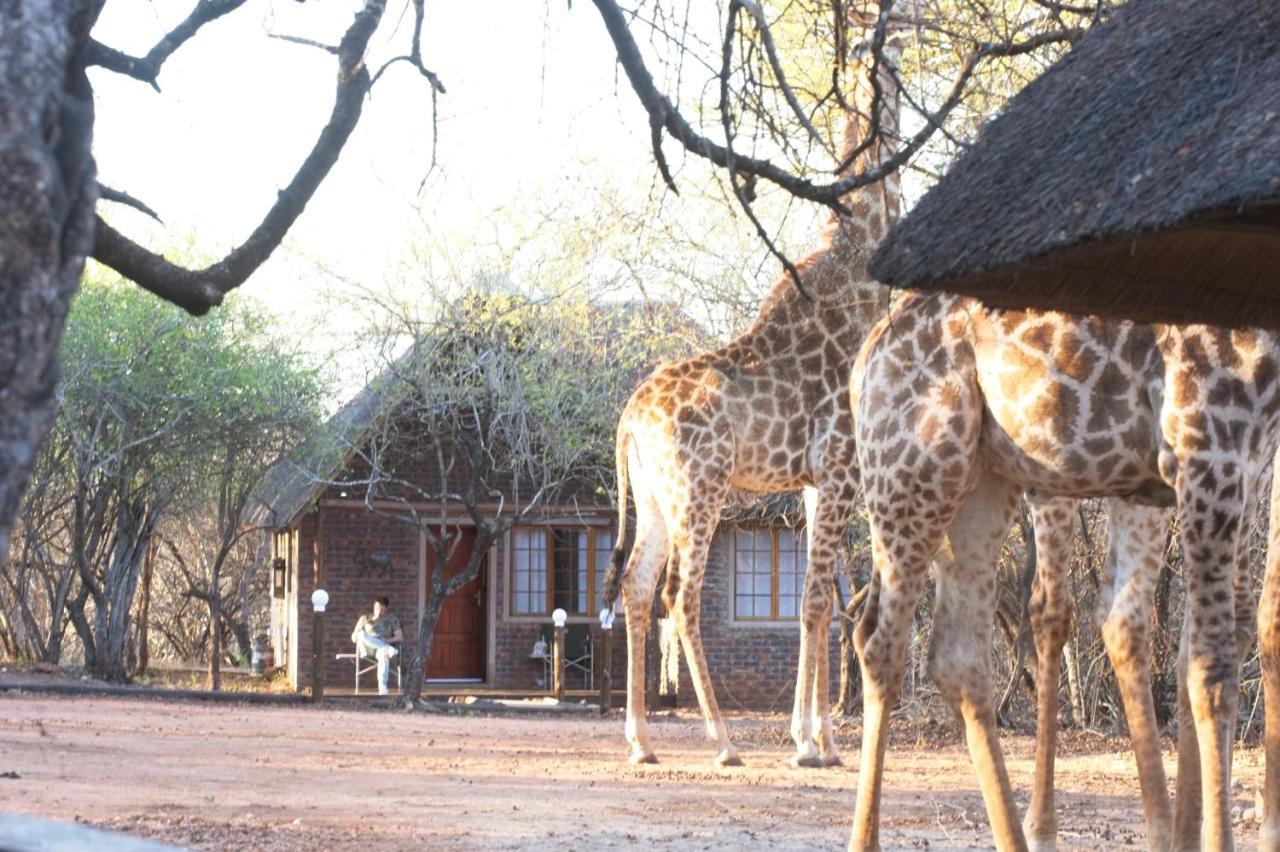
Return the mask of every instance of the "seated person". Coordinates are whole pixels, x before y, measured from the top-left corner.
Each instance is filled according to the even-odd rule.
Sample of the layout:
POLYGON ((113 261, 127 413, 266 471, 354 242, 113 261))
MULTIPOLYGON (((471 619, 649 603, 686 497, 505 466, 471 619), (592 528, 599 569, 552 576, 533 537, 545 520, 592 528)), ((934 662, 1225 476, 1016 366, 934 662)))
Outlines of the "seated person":
POLYGON ((362 615, 358 621, 351 637, 361 655, 378 659, 378 669, 379 695, 388 695, 389 664, 400 652, 398 645, 403 642, 403 633, 397 617, 389 611, 389 597, 381 596, 374 600, 372 616, 362 615))

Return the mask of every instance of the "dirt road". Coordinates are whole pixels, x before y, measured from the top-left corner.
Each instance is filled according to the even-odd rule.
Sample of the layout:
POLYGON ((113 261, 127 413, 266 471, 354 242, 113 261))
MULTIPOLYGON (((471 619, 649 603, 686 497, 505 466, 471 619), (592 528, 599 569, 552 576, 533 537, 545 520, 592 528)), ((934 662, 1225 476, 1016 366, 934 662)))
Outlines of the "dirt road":
MULTIPOLYGON (((846 843, 857 772, 852 768, 821 771, 788 769, 785 718, 736 717, 730 722, 747 767, 717 770, 693 716, 657 719, 652 729, 661 764, 634 768, 624 763, 621 719, 437 714, 308 707, 254 707, 176 701, 0 694, 0 776, 0 800, 0 809, 85 822, 177 844, 209 849, 586 849, 592 847, 698 849, 838 849, 846 843)), ((989 848, 985 815, 962 741, 947 728, 899 725, 889 760, 883 836, 886 848, 989 848)), ((1059 763, 1060 842, 1064 848, 1144 848, 1135 768, 1124 740, 1074 736, 1059 763)), ((1249 807, 1263 775, 1260 751, 1240 748, 1236 759, 1237 801, 1249 807)), ((1014 784, 1024 802, 1032 771, 1032 743, 1028 737, 1004 737, 1014 784)), ((843 754, 854 764, 857 730, 841 732, 843 754)), ((1241 826, 1236 838, 1245 849, 1256 844, 1256 828, 1241 826)))

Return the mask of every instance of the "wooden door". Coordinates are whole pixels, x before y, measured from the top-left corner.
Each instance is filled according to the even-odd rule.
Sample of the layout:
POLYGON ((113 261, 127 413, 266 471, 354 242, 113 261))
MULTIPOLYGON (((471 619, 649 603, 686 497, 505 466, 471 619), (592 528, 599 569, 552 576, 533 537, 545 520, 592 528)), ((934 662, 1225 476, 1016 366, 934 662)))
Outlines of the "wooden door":
MULTIPOLYGON (((487 583, 488 567, 486 554, 476 579, 467 584, 444 602, 434 635, 432 656, 425 675, 430 680, 450 680, 483 681, 485 676, 487 621, 487 583)), ((462 528, 463 538, 445 569, 446 577, 450 577, 464 569, 474 547, 475 535, 474 529, 462 528)), ((427 556, 428 577, 434 571, 435 555, 428 547, 427 556)))

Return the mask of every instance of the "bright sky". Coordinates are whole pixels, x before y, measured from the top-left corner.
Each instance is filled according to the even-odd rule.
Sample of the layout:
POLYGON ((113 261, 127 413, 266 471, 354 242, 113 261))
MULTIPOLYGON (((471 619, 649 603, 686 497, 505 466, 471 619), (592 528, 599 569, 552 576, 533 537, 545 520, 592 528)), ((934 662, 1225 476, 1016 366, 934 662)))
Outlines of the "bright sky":
MULTIPOLYGON (((449 91, 439 99, 439 165, 419 195, 431 154, 429 86, 406 63, 395 67, 377 86, 341 158, 277 254, 244 288, 278 311, 310 313, 321 283, 304 257, 373 286, 394 270, 427 229, 484 229, 490 213, 516 198, 579 180, 586 160, 599 180, 652 181, 644 114, 624 80, 615 80, 614 52, 597 13, 586 0, 569 7, 563 0, 428 0, 423 55, 449 91)), ((360 4, 351 0, 250 0, 246 7, 208 26, 163 66, 160 94, 130 78, 94 71, 99 110, 95 149, 102 181, 146 201, 165 219, 160 246, 192 237, 197 250, 214 255, 239 242, 271 203, 274 192, 291 178, 331 109, 336 60, 320 50, 267 37, 281 33, 335 44, 360 4)), ((94 33, 100 42, 140 55, 190 9, 191 1, 110 0, 94 33)), ((412 13, 407 0, 390 0, 383 27, 374 38, 374 64, 407 46, 412 13)), ((113 211, 114 220, 138 239, 157 234, 140 215, 123 208, 113 211)))

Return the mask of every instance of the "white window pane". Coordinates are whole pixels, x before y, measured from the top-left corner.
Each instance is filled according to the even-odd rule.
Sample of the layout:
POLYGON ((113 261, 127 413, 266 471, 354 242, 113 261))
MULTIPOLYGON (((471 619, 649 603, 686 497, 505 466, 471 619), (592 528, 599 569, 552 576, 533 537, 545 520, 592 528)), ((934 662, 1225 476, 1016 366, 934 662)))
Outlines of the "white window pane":
POLYGON ((797 598, 793 596, 788 595, 779 597, 779 617, 788 618, 796 617, 797 613, 797 598))
POLYGON ((771 616, 770 598, 766 596, 757 596, 755 599, 755 616, 767 618, 771 616))
POLYGON ((754 612, 753 605, 753 598, 747 594, 739 593, 736 597, 736 612, 739 617, 748 617, 752 616, 754 612))

